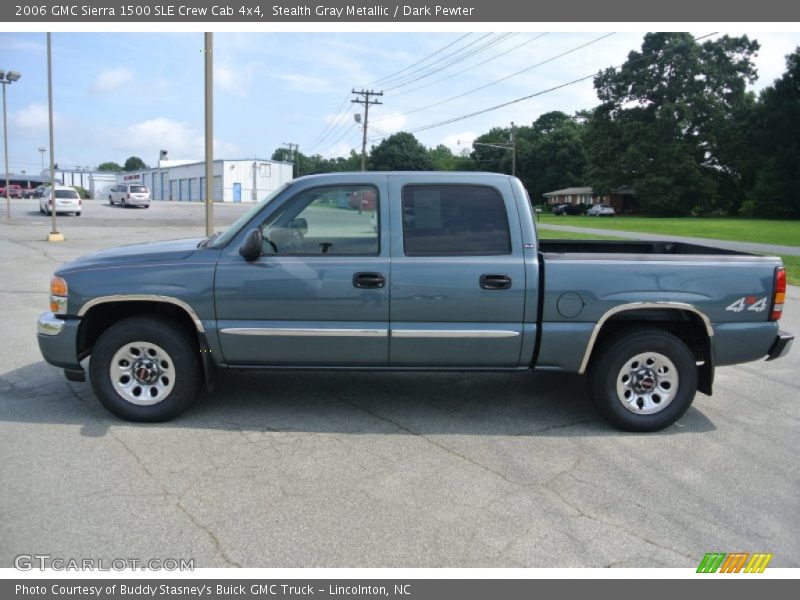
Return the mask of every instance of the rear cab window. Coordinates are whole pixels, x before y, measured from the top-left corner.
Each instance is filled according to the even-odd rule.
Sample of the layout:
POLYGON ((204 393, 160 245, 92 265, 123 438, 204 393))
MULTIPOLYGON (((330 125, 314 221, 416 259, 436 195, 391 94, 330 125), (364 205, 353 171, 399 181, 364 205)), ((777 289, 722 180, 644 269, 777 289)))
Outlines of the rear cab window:
POLYGON ((136 185, 131 185, 129 189, 130 189, 130 193, 148 193, 148 190, 146 186, 136 185))
POLYGON ((403 232, 404 253, 408 256, 486 256, 511 254, 511 243, 508 218, 502 196, 498 190, 490 186, 454 184, 410 185, 403 186, 402 195, 403 232))

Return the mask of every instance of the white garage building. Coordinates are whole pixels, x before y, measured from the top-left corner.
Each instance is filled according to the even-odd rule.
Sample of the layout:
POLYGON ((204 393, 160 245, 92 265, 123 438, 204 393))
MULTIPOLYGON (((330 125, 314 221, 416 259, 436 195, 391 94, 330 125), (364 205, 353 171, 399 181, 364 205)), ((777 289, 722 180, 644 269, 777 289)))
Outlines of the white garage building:
MULTIPOLYGON (((213 164, 213 201, 236 202, 257 202, 293 178, 293 167, 292 163, 256 158, 231 160, 227 159, 215 160, 213 164)), ((152 200, 179 201, 205 201, 205 163, 201 161, 161 160, 158 168, 119 173, 117 177, 118 183, 137 183, 145 185, 150 189, 152 200)))

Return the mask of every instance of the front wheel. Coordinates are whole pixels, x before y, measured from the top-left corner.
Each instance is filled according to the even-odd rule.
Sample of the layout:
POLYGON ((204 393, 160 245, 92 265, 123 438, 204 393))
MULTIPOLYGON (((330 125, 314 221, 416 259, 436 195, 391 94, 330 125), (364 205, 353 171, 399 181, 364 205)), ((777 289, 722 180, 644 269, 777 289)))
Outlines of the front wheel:
POLYGON ((101 335, 92 349, 89 371, 92 388, 101 403, 111 412, 121 418, 132 421, 160 422, 171 419, 190 407, 198 394, 200 381, 199 353, 188 334, 164 320, 150 317, 131 317, 114 324, 101 335))
POLYGON ((592 396, 599 412, 608 423, 622 430, 646 432, 660 430, 674 423, 688 410, 696 394, 698 382, 696 360, 689 348, 674 335, 657 329, 634 331, 628 330, 613 337, 604 344, 593 362, 589 375, 592 396))

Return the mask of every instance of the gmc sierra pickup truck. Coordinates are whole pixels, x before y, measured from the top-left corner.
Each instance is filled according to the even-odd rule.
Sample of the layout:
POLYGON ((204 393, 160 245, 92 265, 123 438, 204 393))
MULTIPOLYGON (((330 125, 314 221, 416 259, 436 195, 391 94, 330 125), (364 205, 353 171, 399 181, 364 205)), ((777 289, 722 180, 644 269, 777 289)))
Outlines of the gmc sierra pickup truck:
POLYGON ((52 278, 50 308, 37 322, 40 352, 72 380, 83 381, 85 358, 93 391, 104 406, 122 419, 163 422, 189 408, 202 385, 211 386, 216 368, 507 371, 533 369, 587 374, 590 393, 601 415, 614 427, 649 432, 673 424, 688 408, 698 390, 711 395, 715 367, 784 356, 794 338, 778 329, 787 283, 780 259, 680 243, 596 241, 542 241, 537 234, 529 197, 518 179, 494 173, 407 173, 345 173, 304 177, 294 180, 251 209, 224 232, 207 238, 139 244, 93 253, 62 266, 52 278))

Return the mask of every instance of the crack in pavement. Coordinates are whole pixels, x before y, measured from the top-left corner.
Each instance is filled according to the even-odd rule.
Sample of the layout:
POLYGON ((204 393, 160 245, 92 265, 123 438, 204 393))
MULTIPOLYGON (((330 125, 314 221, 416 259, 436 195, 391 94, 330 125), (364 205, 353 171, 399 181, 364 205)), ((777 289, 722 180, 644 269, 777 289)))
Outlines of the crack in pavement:
MULTIPOLYGON (((175 496, 156 476, 133 448, 119 436, 113 427, 108 427, 95 412, 95 407, 91 405, 75 391, 68 381, 64 380, 64 384, 77 401, 84 406, 89 414, 102 426, 106 426, 106 430, 111 436, 135 461, 141 469, 162 491, 163 498, 168 499, 175 496)), ((200 523, 197 519, 182 503, 182 497, 179 497, 174 506, 189 519, 191 523, 201 530, 210 538, 218 553, 229 566, 241 567, 242 565, 230 558, 225 551, 217 535, 207 526, 200 523)))
POLYGON ((529 485, 509 478, 504 474, 485 465, 421 433, 417 432, 402 424, 389 418, 378 414, 364 407, 348 401, 344 399, 331 389, 327 391, 332 397, 341 403, 361 411, 375 418, 388 423, 412 435, 420 438, 443 451, 498 477, 504 481, 514 486, 525 487, 529 485))

